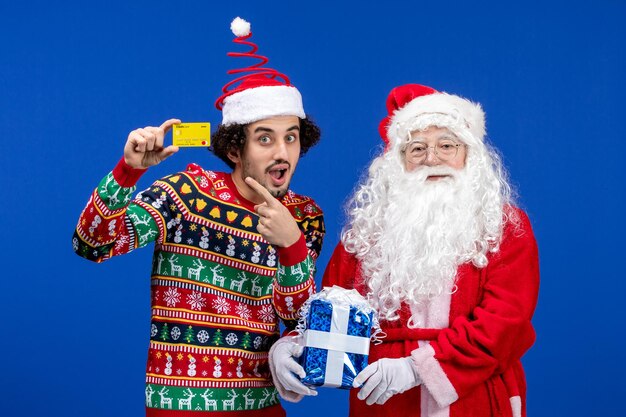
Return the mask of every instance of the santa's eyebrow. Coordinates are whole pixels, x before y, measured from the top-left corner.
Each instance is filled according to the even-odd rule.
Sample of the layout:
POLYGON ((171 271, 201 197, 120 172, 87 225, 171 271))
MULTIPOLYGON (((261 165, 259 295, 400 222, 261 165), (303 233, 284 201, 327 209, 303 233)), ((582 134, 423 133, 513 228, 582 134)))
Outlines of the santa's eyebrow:
MULTIPOLYGON (((460 140, 454 135, 446 134, 436 137, 436 141, 445 140, 451 140, 456 141, 460 140)), ((426 143, 427 139, 423 137, 415 137, 410 140, 407 144, 420 143, 426 143)))
POLYGON ((436 138, 439 140, 445 139, 449 139, 454 141, 458 141, 459 140, 457 136, 453 134, 445 133, 436 138))

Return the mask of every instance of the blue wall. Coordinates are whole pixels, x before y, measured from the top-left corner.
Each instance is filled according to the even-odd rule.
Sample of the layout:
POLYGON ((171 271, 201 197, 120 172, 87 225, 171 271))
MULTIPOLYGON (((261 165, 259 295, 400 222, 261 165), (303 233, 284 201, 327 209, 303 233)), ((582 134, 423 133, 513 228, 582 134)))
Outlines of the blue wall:
MULTIPOLYGON (((149 249, 96 266, 72 254, 70 241, 75 222, 94 186, 119 160, 128 131, 171 118, 218 123, 221 114, 212 106, 228 76, 226 70, 238 65, 224 55, 233 48, 229 23, 238 14, 252 22, 255 41, 272 66, 288 74, 304 95, 306 109, 323 129, 323 141, 300 162, 293 189, 314 196, 326 213, 328 233, 319 265, 325 265, 338 239, 344 200, 380 145, 376 126, 385 113, 384 100, 392 86, 410 82, 422 83, 481 102, 486 110, 489 138, 502 152, 523 206, 531 217, 540 248, 542 285, 534 322, 539 338, 524 360, 528 376, 529 416, 617 415, 624 371, 624 274, 619 272, 625 237, 624 168, 625 27, 626 5, 621 1, 568 2, 504 5, 500 2, 407 2, 375 6, 368 3, 312 2, 308 5, 278 6, 265 2, 214 2, 191 0, 183 2, 81 2, 2 2, 0 8, 0 123, 3 132, 0 150, 3 197, 0 207, 1 230, 0 327, 0 416, 140 416, 143 411, 143 383, 149 328, 149 249)), ((347 414, 347 393, 323 388, 320 397, 287 408, 291 415, 307 416, 347 414)), ((185 149, 144 176, 140 187, 193 161, 215 170, 226 167, 205 150, 185 149)))

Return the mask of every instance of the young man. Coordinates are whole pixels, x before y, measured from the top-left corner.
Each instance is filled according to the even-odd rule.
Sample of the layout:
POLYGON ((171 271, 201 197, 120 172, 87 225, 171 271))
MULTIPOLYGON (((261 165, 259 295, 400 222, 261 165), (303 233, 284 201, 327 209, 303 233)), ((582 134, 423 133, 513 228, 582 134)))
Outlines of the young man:
MULTIPOLYGON (((527 215, 514 206, 504 170, 496 153, 486 145, 484 115, 480 106, 460 97, 438 92, 422 85, 410 84, 393 88, 387 101, 388 116, 381 123, 381 134, 387 145, 385 152, 371 163, 368 176, 352 198, 347 225, 325 272, 323 285, 354 288, 369 299, 378 312, 385 335, 380 345, 371 345, 368 367, 356 377, 350 399, 350 416, 521 416, 526 414, 524 375, 520 358, 535 340, 531 319, 537 301, 539 278, 537 247, 527 215)), ((290 391, 291 399, 303 394, 298 384, 290 383, 278 389, 290 391)), ((270 358, 278 367, 281 356, 270 358)))
MULTIPOLYGON (((191 163, 186 170, 158 180, 130 201, 136 182, 145 171, 178 151, 177 147, 164 145, 164 136, 179 119, 171 119, 156 127, 150 126, 130 132, 124 150, 124 155, 112 172, 100 182, 80 217, 73 240, 74 251, 81 256, 97 263, 155 242, 152 270, 152 313, 151 336, 147 367, 146 412, 147 416, 185 416, 208 410, 214 415, 283 416, 270 375, 267 360, 269 348, 279 335, 278 318, 290 323, 303 301, 316 289, 313 278, 314 263, 320 251, 324 232, 322 211, 310 198, 293 193, 288 188, 300 156, 319 141, 319 128, 305 116, 300 94, 284 75, 265 67, 253 66, 233 72, 250 72, 224 88, 224 93, 215 104, 223 111, 223 121, 212 138, 212 151, 232 168, 232 173, 210 171, 191 163)), ((237 37, 235 42, 253 46, 253 52, 236 55, 257 57, 255 45, 246 40, 251 36, 248 23, 236 18, 231 28, 237 37)))

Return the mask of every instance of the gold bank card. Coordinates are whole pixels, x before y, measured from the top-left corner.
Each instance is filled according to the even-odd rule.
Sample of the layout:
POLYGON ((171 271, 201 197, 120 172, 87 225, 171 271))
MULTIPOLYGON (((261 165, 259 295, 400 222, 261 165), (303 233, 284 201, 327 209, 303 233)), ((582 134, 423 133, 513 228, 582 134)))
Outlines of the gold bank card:
POLYGON ((200 122, 196 123, 182 123, 173 125, 172 137, 173 145, 181 147, 206 147, 210 146, 210 123, 206 122, 200 122))

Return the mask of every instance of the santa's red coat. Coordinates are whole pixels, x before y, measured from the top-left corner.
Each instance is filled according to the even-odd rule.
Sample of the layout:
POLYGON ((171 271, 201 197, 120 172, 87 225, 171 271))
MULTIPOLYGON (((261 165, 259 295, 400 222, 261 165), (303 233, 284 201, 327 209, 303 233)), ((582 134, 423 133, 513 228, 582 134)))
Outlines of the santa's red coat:
MULTIPOLYGON (((380 323, 387 336, 381 345, 371 344, 369 362, 385 357, 393 358, 412 356, 423 385, 392 397, 383 405, 367 405, 356 397, 358 390, 352 390, 350 396, 350 416, 423 416, 479 417, 486 416, 520 417, 526 415, 526 384, 520 358, 534 344, 535 336, 531 321, 538 297, 539 273, 537 245, 527 216, 521 210, 517 210, 519 225, 508 224, 505 228, 499 251, 488 255, 489 264, 483 269, 465 263, 458 268, 457 292, 439 297, 418 312, 418 329, 409 329, 406 325, 411 313, 409 307, 403 306, 398 321, 380 323)), ((323 285, 357 289, 362 295, 367 293, 358 260, 339 243, 324 274, 323 285)))

